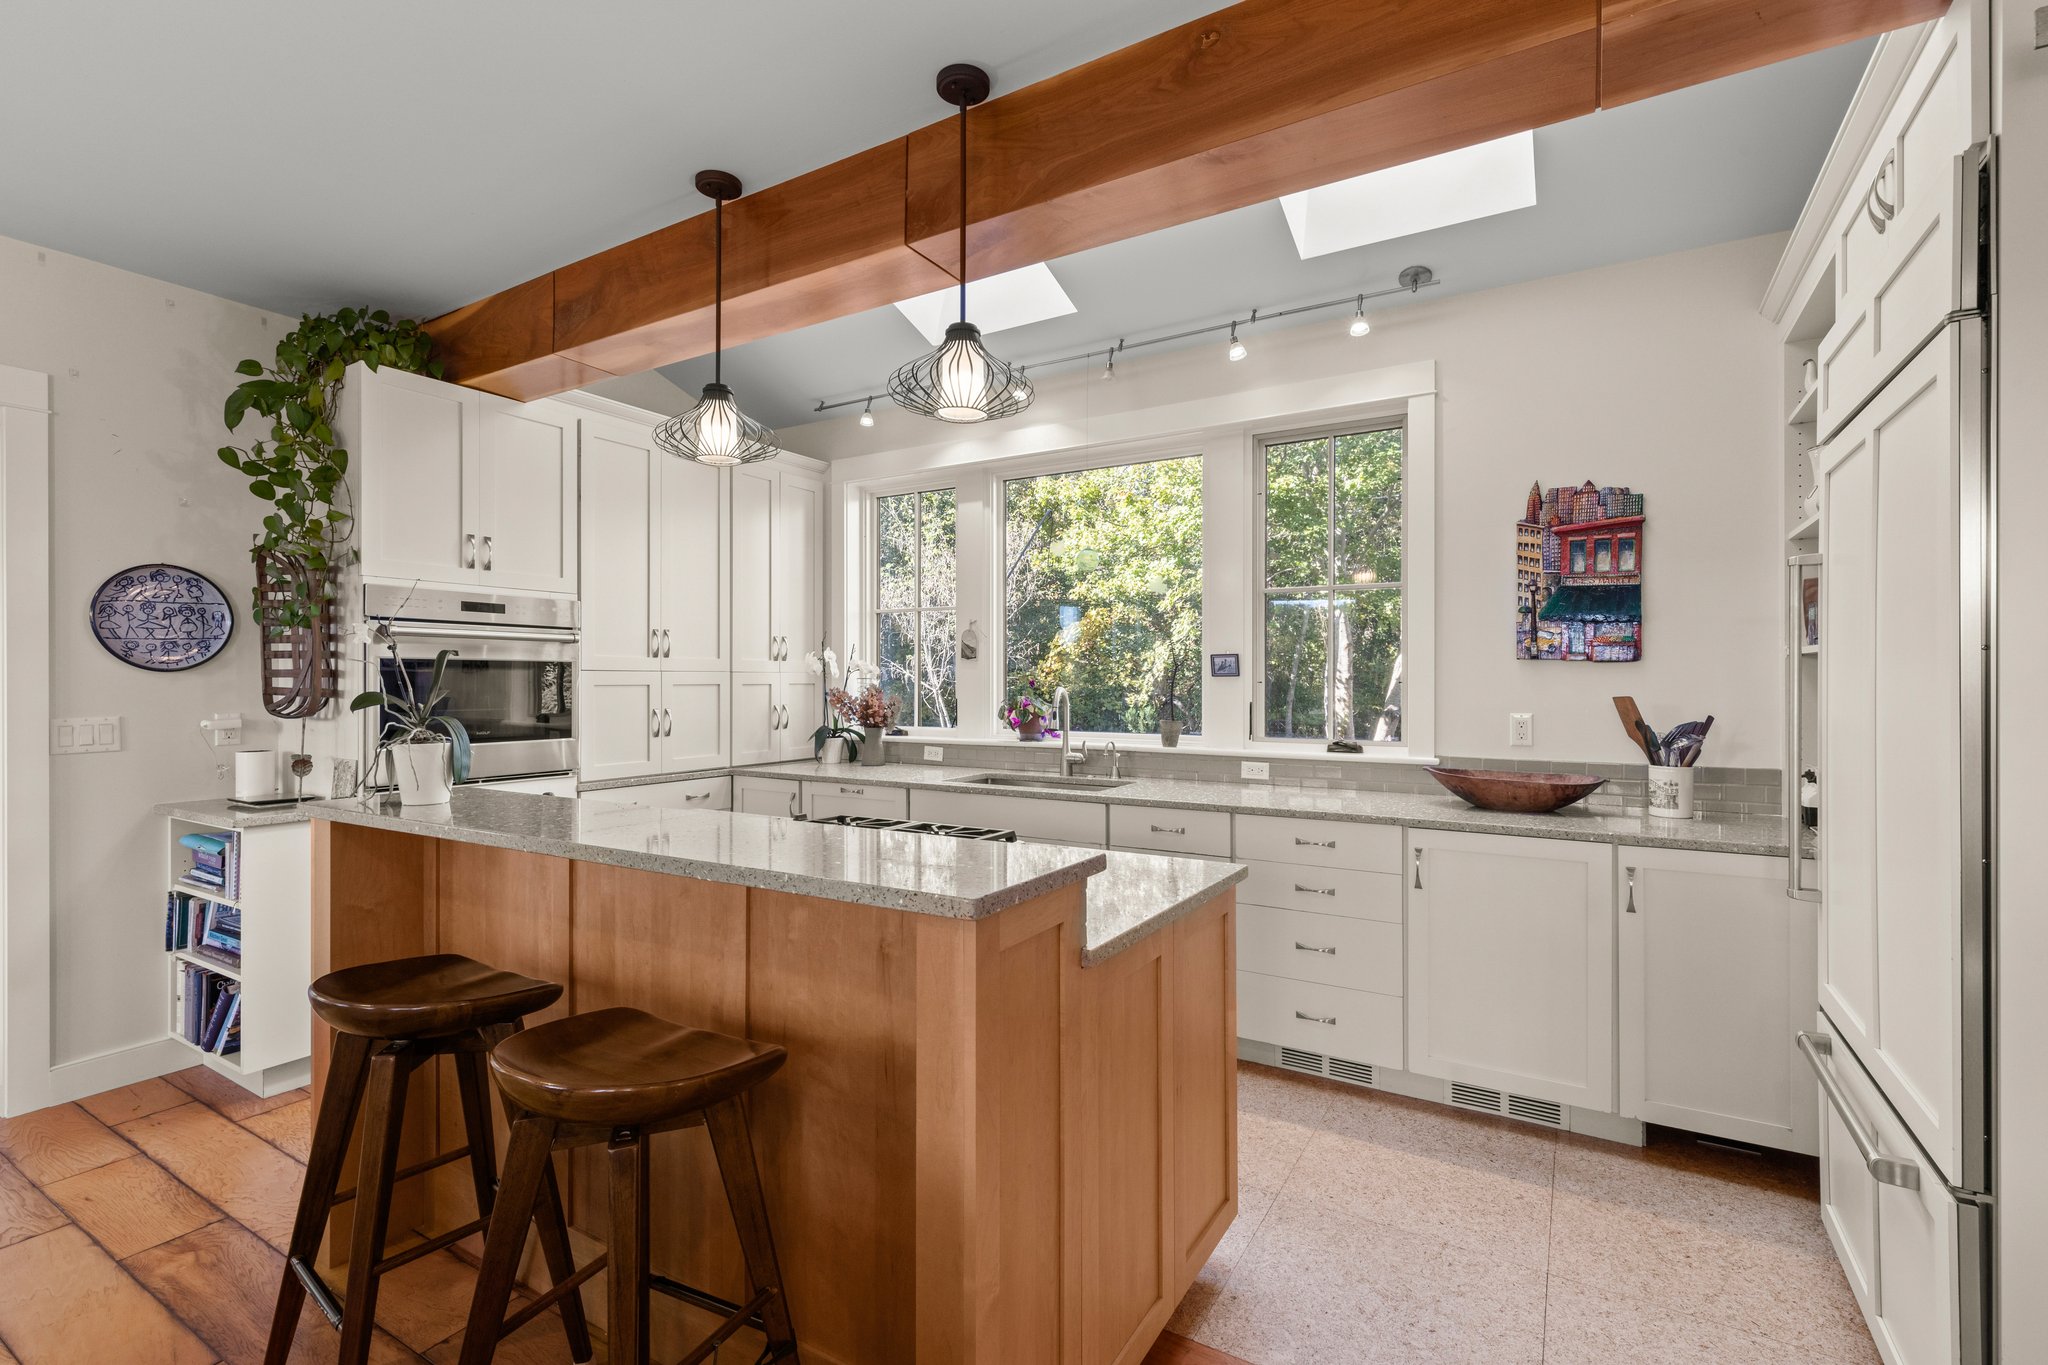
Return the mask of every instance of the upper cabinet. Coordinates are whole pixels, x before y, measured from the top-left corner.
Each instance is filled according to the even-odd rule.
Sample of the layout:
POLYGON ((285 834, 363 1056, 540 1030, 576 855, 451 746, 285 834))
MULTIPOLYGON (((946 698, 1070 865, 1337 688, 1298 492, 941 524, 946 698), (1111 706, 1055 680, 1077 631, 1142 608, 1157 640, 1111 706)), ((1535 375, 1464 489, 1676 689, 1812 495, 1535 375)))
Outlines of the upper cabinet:
POLYGON ((574 410, 551 402, 519 404, 421 376, 355 366, 343 388, 340 434, 352 457, 359 492, 357 513, 363 574, 371 578, 432 584, 574 594, 577 590, 576 438, 574 410))
POLYGON ((780 672, 803 668, 803 656, 817 647, 823 627, 822 578, 824 532, 824 484, 821 478, 795 466, 778 461, 736 468, 732 475, 732 592, 733 667, 740 672, 780 672))
POLYGON ((718 470, 670 457, 655 447, 648 425, 608 416, 585 416, 581 421, 583 581, 590 586, 583 606, 583 667, 600 670, 653 668, 694 672, 723 670, 728 660, 726 565, 729 537, 725 503, 726 479, 718 470))

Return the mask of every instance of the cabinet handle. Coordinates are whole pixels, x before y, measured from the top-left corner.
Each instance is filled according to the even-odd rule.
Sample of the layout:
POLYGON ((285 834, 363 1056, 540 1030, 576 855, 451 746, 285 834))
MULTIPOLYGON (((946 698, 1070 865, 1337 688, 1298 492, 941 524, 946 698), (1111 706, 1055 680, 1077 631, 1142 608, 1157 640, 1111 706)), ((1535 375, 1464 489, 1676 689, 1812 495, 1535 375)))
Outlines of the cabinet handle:
POLYGON ((650 658, 660 658, 660 638, 661 632, 657 629, 650 629, 650 640, 648 654, 650 658))
POLYGON ((866 790, 861 787, 849 787, 842 785, 838 788, 839 793, 843 795, 856 796, 864 796, 866 790))
MULTIPOLYGON (((1869 196, 1885 220, 1889 220, 1896 216, 1896 205, 1886 200, 1883 190, 1888 181, 1896 155, 1895 151, 1887 154, 1874 177, 1869 196)), ((1883 225, 1879 224, 1879 230, 1883 232, 1883 225)))
POLYGON ((1916 1191, 1921 1185, 1919 1165, 1910 1159, 1888 1156, 1879 1151, 1876 1137, 1852 1109, 1835 1076, 1831 1064, 1824 1065, 1822 1058, 1831 1058, 1833 1041, 1828 1035, 1801 1031, 1796 1038, 1798 1048, 1805 1056, 1825 1097, 1842 1120, 1862 1161, 1872 1178, 1879 1183, 1916 1191))
POLYGON ((662 708, 663 723, 662 736, 665 738, 672 734, 672 718, 671 714, 667 708, 662 708))
POLYGON ((710 800, 712 794, 708 793, 689 794, 685 794, 683 799, 687 803, 706 801, 710 800))
POLYGON ((1625 868, 1627 892, 1625 909, 1626 913, 1633 914, 1637 913, 1635 901, 1635 883, 1636 867, 1630 866, 1625 868))
POLYGON ((1322 895, 1328 897, 1333 897, 1337 894, 1335 888, 1314 887, 1295 883, 1293 889, 1297 893, 1322 895))
POLYGON ((788 806, 790 818, 797 818, 800 814, 799 798, 797 793, 791 793, 788 806))
POLYGON ((1421 866, 1423 851, 1420 847, 1413 850, 1412 866, 1413 870, 1413 889, 1420 890, 1424 888, 1421 876, 1421 866))
POLYGON ((477 565, 477 536, 473 533, 467 533, 464 538, 465 542, 465 567, 474 569, 477 565))
POLYGON ((1880 235, 1885 234, 1887 227, 1886 220, 1880 216, 1873 202, 1875 191, 1874 187, 1866 197, 1865 208, 1866 214, 1876 233, 1880 235))
POLYGON ((493 570, 494 550, 493 537, 489 535, 484 535, 481 542, 483 557, 482 568, 488 572, 493 570))
POLYGON ((1336 840, 1324 841, 1309 840, 1297 837, 1292 841, 1296 847, 1316 847, 1334 850, 1337 846, 1336 840))
POLYGON ((1150 832, 1157 834, 1167 834, 1179 836, 1184 836, 1186 832, 1186 827, 1164 827, 1154 824, 1150 826, 1150 832))
POLYGON ((1333 946, 1322 946, 1310 945, 1296 940, 1293 946, 1296 950, 1301 951, 1333 956, 1337 955, 1337 948, 1333 946))
POLYGON ((1296 1010, 1294 1014, 1296 1019, 1334 1027, 1338 1022, 1336 1016, 1321 1016, 1311 1014, 1296 1010))
POLYGON ((671 656, 671 649, 670 632, 667 628, 663 628, 660 633, 661 639, 661 657, 666 658, 671 656))
POLYGON ((660 713, 658 709, 650 711, 651 731, 651 737, 659 739, 661 735, 661 728, 660 713))

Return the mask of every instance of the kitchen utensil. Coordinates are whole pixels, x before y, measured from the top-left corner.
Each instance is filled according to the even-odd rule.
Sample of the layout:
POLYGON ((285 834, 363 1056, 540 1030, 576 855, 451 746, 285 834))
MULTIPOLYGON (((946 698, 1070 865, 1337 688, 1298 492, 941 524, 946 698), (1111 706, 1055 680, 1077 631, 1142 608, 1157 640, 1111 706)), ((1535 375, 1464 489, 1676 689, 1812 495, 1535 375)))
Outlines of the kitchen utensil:
POLYGON ((1649 728, 1643 720, 1633 697, 1618 696, 1612 699, 1618 714, 1631 741, 1644 752, 1647 760, 1653 765, 1661 763, 1658 740, 1654 731, 1649 728))
POLYGON ((1710 715, 1702 721, 1687 721, 1675 726, 1665 737, 1666 762, 1675 766, 1692 766, 1703 749, 1705 739, 1713 724, 1715 718, 1710 715), (1683 740, 1690 741, 1688 758, 1680 759, 1675 757, 1672 751, 1677 742, 1683 740))
POLYGON ((1606 779, 1571 774, 1511 772, 1430 767, 1426 769, 1443 787, 1479 809, 1519 813, 1549 813, 1580 800, 1601 786, 1606 779))

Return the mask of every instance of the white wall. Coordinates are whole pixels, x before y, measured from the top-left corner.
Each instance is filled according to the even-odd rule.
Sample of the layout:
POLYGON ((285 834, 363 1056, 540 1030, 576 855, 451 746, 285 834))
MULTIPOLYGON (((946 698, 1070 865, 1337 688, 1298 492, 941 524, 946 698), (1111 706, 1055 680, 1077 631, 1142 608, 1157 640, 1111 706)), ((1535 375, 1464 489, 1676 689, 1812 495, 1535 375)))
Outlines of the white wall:
POLYGON ((246 611, 253 573, 247 548, 261 508, 213 452, 228 438, 219 415, 240 358, 268 356, 289 321, 259 310, 0 237, 0 363, 51 374, 52 437, 49 671, 54 716, 118 715, 124 728, 120 752, 51 757, 51 1059, 56 1064, 79 1062, 163 1037, 166 989, 159 936, 165 881, 162 822, 148 813, 156 801, 229 794, 214 772, 232 753, 210 749, 196 725, 215 712, 239 712, 247 719, 244 747, 279 747, 282 737, 259 703, 255 640, 246 611), (128 566, 161 560, 196 568, 220 585, 236 609, 235 636, 222 656, 189 672, 160 675, 137 670, 107 655, 86 629, 88 597, 107 576, 128 566))
MULTIPOLYGON (((878 410, 876 428, 861 429, 853 416, 780 431, 787 448, 833 460, 835 483, 1313 412, 1357 401, 1358 376, 1434 361, 1440 416, 1437 609, 1437 751, 1446 754, 1625 762, 1636 754, 1621 735, 1610 696, 1631 693, 1659 726, 1712 713, 1718 718, 1705 761, 1716 766, 1779 767, 1782 718, 1778 592, 1784 547, 1777 524, 1779 348, 1756 305, 1785 240, 1775 235, 1483 292, 1390 301, 1364 340, 1347 337, 1345 309, 1286 330, 1248 330, 1249 358, 1232 365, 1220 342, 1153 358, 1120 360, 1113 385, 1086 374, 1039 380, 1039 400, 1026 416, 977 433, 878 410), (1576 484, 1588 478, 1645 492, 1645 658, 1635 665, 1516 661, 1513 657, 1513 531, 1531 482, 1576 484), (1506 736, 1510 711, 1535 712, 1537 746, 1509 752, 1506 736)), ((1243 649, 1245 642, 1210 637, 1209 650, 1243 649)))

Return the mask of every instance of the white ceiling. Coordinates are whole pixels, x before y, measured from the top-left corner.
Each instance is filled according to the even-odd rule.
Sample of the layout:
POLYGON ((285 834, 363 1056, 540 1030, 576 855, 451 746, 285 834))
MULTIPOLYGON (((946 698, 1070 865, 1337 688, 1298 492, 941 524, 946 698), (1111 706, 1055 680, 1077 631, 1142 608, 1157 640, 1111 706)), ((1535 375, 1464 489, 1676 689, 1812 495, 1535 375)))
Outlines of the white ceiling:
MULTIPOLYGON (((1260 204, 1050 262, 1078 312, 994 335, 990 345, 1006 360, 1029 362, 1250 313, 1392 286, 1404 265, 1427 264, 1443 282, 1431 296, 1492 287, 1788 229, 1797 218, 1875 40, 1848 45, 1536 131, 1537 206, 1302 261, 1277 202, 1260 204)), ((778 429, 813 420, 815 403, 880 391, 890 369, 928 348, 897 310, 890 306, 728 350, 724 374, 750 414, 778 429)), ((669 407, 686 407, 709 375, 709 357, 660 370, 679 390, 669 407)), ((668 394, 644 383, 634 390, 637 402, 668 394)), ((1368 307, 1399 307, 1399 297, 1368 307)))
POLYGON ((956 60, 986 65, 1000 94, 1213 10, 1218 0, 1043 0, 999 5, 940 0, 786 0, 739 4, 702 0, 366 0, 317 5, 299 0, 7 0, 0 104, 0 234, 289 314, 362 302, 428 317, 703 210, 691 177, 712 165, 763 188, 946 116, 932 85, 938 68, 956 60))

